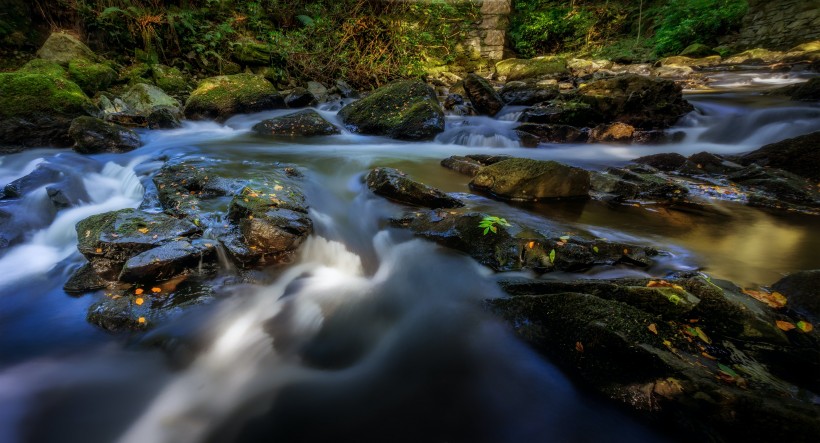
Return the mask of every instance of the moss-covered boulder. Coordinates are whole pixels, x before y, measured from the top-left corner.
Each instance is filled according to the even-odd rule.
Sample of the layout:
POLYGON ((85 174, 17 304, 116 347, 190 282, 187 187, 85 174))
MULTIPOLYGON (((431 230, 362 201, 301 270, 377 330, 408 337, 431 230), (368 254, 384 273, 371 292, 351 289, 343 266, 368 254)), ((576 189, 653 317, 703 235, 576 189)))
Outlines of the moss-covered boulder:
POLYGON ((232 44, 233 50, 231 55, 234 60, 245 66, 271 66, 271 45, 247 39, 243 39, 232 44))
POLYGON ((565 58, 546 56, 529 59, 508 59, 497 62, 495 66, 496 74, 497 79, 505 81, 565 77, 570 73, 565 58))
POLYGON ((138 83, 131 86, 121 97, 123 101, 130 109, 138 114, 147 116, 158 109, 167 108, 175 113, 179 113, 181 106, 179 101, 165 93, 162 89, 156 86, 144 83, 138 83))
POLYGON ((444 130, 444 114, 438 102, 434 90, 420 80, 398 81, 382 87, 366 97, 344 107, 338 114, 347 128, 353 132, 374 135, 381 135, 403 140, 428 140, 444 130))
POLYGON ((192 90, 190 77, 185 75, 180 69, 159 64, 151 66, 151 77, 155 85, 174 98, 182 100, 188 96, 192 90))
POLYGON ((575 167, 569 166, 553 161, 544 161, 520 158, 515 158, 496 163, 482 168, 470 182, 470 188, 489 193, 500 198, 525 201, 535 201, 543 199, 568 198, 589 198, 590 176, 588 171, 575 167))
POLYGON ((135 132, 122 126, 104 121, 100 119, 84 115, 73 120, 69 129, 69 135, 75 141, 73 149, 82 154, 95 154, 107 152, 121 153, 130 151, 137 148, 141 145, 139 137, 135 132))
POLYGON ((276 90, 274 86, 262 76, 250 74, 235 74, 235 75, 211 77, 201 81, 186 102, 184 109, 184 115, 190 119, 213 119, 224 120, 235 114, 256 112, 284 107, 284 99, 276 90))
POLYGON ((533 83, 528 83, 521 81, 510 81, 505 84, 499 93, 505 104, 512 105, 533 105, 554 99, 559 96, 559 90, 557 84, 553 85, 533 83))
POLYGON ((477 113, 492 116, 496 115, 504 106, 504 102, 501 97, 487 80, 472 72, 464 79, 463 84, 467 98, 469 99, 477 113))
POLYGON ((380 167, 372 169, 365 178, 366 185, 376 194, 401 203, 431 208, 447 208, 464 206, 462 202, 444 193, 437 189, 418 182, 411 179, 402 172, 393 168, 380 167))
POLYGON ((572 100, 554 99, 529 108, 524 111, 519 119, 521 122, 545 124, 560 125, 567 125, 581 128, 595 126, 608 120, 608 117, 590 104, 577 100, 572 100))
POLYGON ((66 69, 59 64, 53 61, 41 59, 32 59, 16 71, 19 73, 42 74, 50 77, 61 78, 68 78, 66 69))
POLYGON ((88 60, 94 62, 99 60, 96 54, 76 37, 64 31, 59 31, 51 34, 43 45, 37 52, 37 57, 41 59, 52 61, 68 68, 69 63, 76 60, 88 60))
POLYGON ((89 96, 93 96, 97 92, 107 89, 117 77, 117 73, 107 64, 94 62, 87 59, 74 59, 69 62, 68 67, 68 73, 71 79, 86 92, 89 96))
POLYGON ((0 146, 70 146, 74 141, 69 137, 68 130, 72 120, 77 117, 96 113, 96 108, 83 91, 74 83, 62 77, 26 72, 14 72, 12 73, 0 73, 0 146))
POLYGON ((700 43, 695 43, 688 46, 679 53, 680 56, 695 58, 699 58, 711 56, 719 54, 710 47, 704 44, 700 43))
POLYGON ((681 117, 694 109, 683 97, 681 88, 674 81, 631 74, 626 74, 594 81, 580 87, 578 91, 578 99, 603 116, 605 122, 619 122, 628 124, 640 129, 662 129, 671 126, 681 117))
POLYGON ((784 59, 785 54, 781 52, 768 50, 763 48, 753 48, 725 58, 722 63, 725 64, 761 64, 776 63, 784 59))
POLYGON ((782 169, 820 182, 820 169, 816 166, 820 164, 820 131, 766 145, 743 156, 740 161, 745 164, 754 164, 782 169))
POLYGON ((259 135, 268 136, 280 136, 291 137, 300 136, 304 137, 333 135, 342 132, 335 126, 326 120, 317 112, 313 110, 304 110, 295 113, 270 119, 265 120, 253 126, 253 131, 259 135))

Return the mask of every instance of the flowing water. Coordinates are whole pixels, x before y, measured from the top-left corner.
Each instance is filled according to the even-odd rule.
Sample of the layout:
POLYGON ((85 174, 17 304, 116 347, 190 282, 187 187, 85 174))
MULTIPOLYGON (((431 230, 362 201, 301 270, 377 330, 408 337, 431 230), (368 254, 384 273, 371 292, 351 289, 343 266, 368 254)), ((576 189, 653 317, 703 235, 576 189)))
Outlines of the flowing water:
MULTIPOLYGON (((348 134, 309 140, 283 141, 256 138, 248 130, 254 123, 286 111, 237 116, 223 124, 187 121, 181 129, 143 132, 144 147, 126 154, 81 156, 69 151, 41 149, 0 157, 0 185, 42 169, 58 170, 60 175, 31 187, 20 199, 0 201, 1 229, 13 237, 11 245, 0 250, 0 441, 120 442, 283 441, 667 441, 675 438, 650 428, 577 390, 559 370, 515 339, 505 327, 482 309, 482 300, 500 296, 493 273, 466 257, 385 226, 385 219, 402 213, 402 208, 370 193, 360 179, 373 166, 396 166, 418 180, 464 198, 472 208, 530 224, 549 223, 603 237, 650 245, 670 251, 670 256, 649 270, 606 269, 589 271, 579 277, 660 276, 680 269, 697 269, 745 286, 770 284, 789 271, 820 268, 820 222, 817 217, 767 212, 728 202, 718 202, 712 215, 605 205, 596 201, 512 206, 469 193, 465 177, 438 166, 449 155, 488 153, 556 160, 593 169, 620 165, 638 156, 661 152, 732 154, 752 150, 769 143, 820 129, 820 107, 759 94, 760 88, 796 81, 794 77, 756 73, 715 73, 714 91, 687 95, 698 110, 680 120, 683 141, 661 146, 545 145, 535 149, 520 148, 512 128, 519 109, 507 109, 498 119, 448 116, 447 129, 434 142, 412 143, 348 134), (305 172, 305 189, 315 230, 292 265, 267 272, 267 284, 242 284, 226 264, 210 302, 185 310, 168 323, 143 334, 110 335, 85 322, 85 311, 101 294, 70 297, 61 289, 68 276, 85 261, 76 250, 75 223, 92 214, 141 205, 152 189, 151 176, 169 159, 207 160, 218 173, 238 177, 276 162, 296 165, 305 172), (57 180, 67 185, 81 204, 55 211, 45 188, 57 180)), ((320 111, 333 122, 336 111, 320 111)))

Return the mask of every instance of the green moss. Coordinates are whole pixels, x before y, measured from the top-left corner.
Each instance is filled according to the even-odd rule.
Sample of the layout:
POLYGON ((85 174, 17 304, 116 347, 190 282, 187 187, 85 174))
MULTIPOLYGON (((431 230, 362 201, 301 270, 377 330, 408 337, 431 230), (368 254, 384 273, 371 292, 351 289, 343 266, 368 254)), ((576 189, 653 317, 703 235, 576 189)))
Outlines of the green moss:
POLYGON ((103 90, 110 86, 113 81, 118 77, 116 73, 109 65, 102 63, 97 63, 84 59, 76 59, 69 62, 68 71, 71 79, 85 92, 90 95, 103 90))
POLYGON ((185 107, 185 113, 190 117, 224 117, 234 113, 253 112, 284 106, 284 100, 278 93, 273 85, 260 75, 246 74, 235 74, 237 75, 211 77, 201 81, 189 97, 185 107))
POLYGON ((162 65, 154 65, 151 70, 155 85, 160 88, 168 94, 177 98, 187 96, 191 91, 191 87, 185 75, 179 69, 162 65))
POLYGON ((0 117, 16 117, 42 113, 72 116, 87 114, 89 110, 93 110, 94 106, 82 90, 74 83, 67 79, 40 74, 34 74, 23 72, 16 72, 12 73, 0 73, 0 117))
POLYGON ((559 57, 541 57, 532 59, 509 59, 500 61, 496 65, 496 72, 498 76, 504 76, 509 81, 550 76, 560 76, 568 73, 567 61, 563 58, 559 57))
POLYGON ((136 63, 122 69, 120 72, 118 82, 130 85, 138 83, 151 83, 151 68, 148 64, 142 63, 136 63))
POLYGON ((52 77, 66 78, 66 71, 62 66, 55 62, 49 60, 39 59, 33 59, 20 68, 17 72, 23 73, 40 74, 52 77))

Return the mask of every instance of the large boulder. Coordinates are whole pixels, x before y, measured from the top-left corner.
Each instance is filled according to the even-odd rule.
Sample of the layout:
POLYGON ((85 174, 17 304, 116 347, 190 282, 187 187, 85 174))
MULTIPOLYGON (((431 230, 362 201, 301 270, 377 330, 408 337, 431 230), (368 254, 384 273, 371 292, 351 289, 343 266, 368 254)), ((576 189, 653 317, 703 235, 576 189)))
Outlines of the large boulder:
POLYGON ((557 57, 537 57, 530 59, 508 59, 497 62, 495 66, 496 70, 496 79, 507 81, 531 79, 554 78, 565 77, 570 73, 565 59, 557 57))
POLYGON ((504 102, 509 105, 532 105, 557 98, 559 94, 558 85, 533 83, 528 83, 521 81, 512 81, 506 83, 501 90, 499 94, 504 102))
POLYGON ((75 143, 72 149, 82 154, 94 154, 108 152, 120 153, 130 151, 137 148, 141 145, 139 137, 135 132, 127 128, 89 116, 75 118, 69 129, 69 134, 75 143))
POLYGON ((149 116, 151 113, 164 108, 170 110, 175 114, 179 114, 181 106, 179 101, 165 93, 161 88, 150 84, 142 83, 136 83, 129 88, 121 97, 122 101, 133 111, 140 115, 149 116))
POLYGON ((519 119, 520 122, 560 125, 567 125, 577 127, 591 127, 606 122, 609 118, 595 107, 587 103, 576 100, 566 100, 557 99, 542 103, 525 110, 519 119))
POLYGON ((402 172, 393 168, 379 167, 370 171, 365 179, 366 184, 374 193, 395 201, 411 205, 432 208, 447 208, 464 206, 462 202, 444 193, 437 189, 415 181, 409 178, 402 172))
POLYGON ((87 94, 92 96, 97 92, 104 90, 110 86, 117 78, 117 74, 112 67, 105 63, 99 63, 85 59, 73 59, 68 64, 68 73, 71 79, 87 94))
POLYGON ((487 80, 474 73, 470 73, 464 80, 463 84, 467 98, 469 99, 477 113, 492 116, 496 115, 504 106, 504 102, 501 97, 487 80))
POLYGON ((681 88, 674 81, 631 74, 627 74, 614 77, 597 80, 581 86, 578 91, 578 98, 603 116, 603 122, 619 122, 628 124, 640 129, 662 129, 674 125, 679 118, 694 109, 682 96, 681 88))
POLYGON ((757 164, 763 166, 779 168, 814 180, 820 180, 820 169, 816 166, 820 164, 820 131, 766 145, 741 157, 741 162, 745 164, 757 164))
POLYGON ((98 61, 98 58, 94 52, 78 39, 67 32, 60 31, 52 33, 43 45, 37 52, 37 56, 42 59, 55 62, 63 66, 67 67, 71 61, 83 59, 91 61, 98 61))
POLYGON ((521 158, 514 158, 506 160, 481 168, 470 183, 470 187, 477 190, 487 192, 495 196, 506 199, 529 201, 535 201, 543 199, 566 198, 589 198, 590 178, 589 172, 580 168, 569 166, 553 161, 544 161, 521 158))
POLYGON ((72 120, 77 117, 96 114, 96 108, 79 86, 63 77, 27 72, 0 73, 0 146, 69 146, 73 142, 67 133, 72 120))
POLYGON ((444 114, 439 104, 434 90, 420 80, 397 81, 378 89, 366 97, 341 109, 338 114, 347 128, 353 132, 374 135, 381 135, 404 140, 428 140, 444 130, 444 114))
POLYGON ((533 146, 543 142, 550 143, 579 143, 587 141, 589 136, 589 131, 579 129, 569 125, 555 124, 524 123, 515 128, 515 130, 523 141, 534 140, 533 146))
POLYGON ((771 94, 785 95, 788 96, 794 100, 807 101, 820 101, 820 77, 815 77, 806 82, 787 86, 770 91, 771 94))
POLYGON ((616 122, 609 124, 602 124, 590 129, 588 142, 592 143, 596 142, 609 143, 630 143, 635 135, 635 128, 625 123, 616 122))
POLYGON ((256 112, 284 107, 284 99, 276 90, 273 85, 262 76, 250 74, 236 74, 232 75, 212 77, 202 80, 191 94, 185 104, 184 115, 190 119, 213 119, 224 120, 235 114, 256 112))
POLYGON ((688 46, 680 52, 680 56, 695 58, 699 58, 711 56, 718 55, 718 53, 710 47, 704 44, 700 43, 695 43, 688 46))
POLYGON ((313 110, 304 110, 295 113, 270 119, 265 120, 253 126, 253 131, 259 135, 270 136, 283 136, 287 137, 302 136, 319 136, 339 134, 340 130, 335 126, 313 110))

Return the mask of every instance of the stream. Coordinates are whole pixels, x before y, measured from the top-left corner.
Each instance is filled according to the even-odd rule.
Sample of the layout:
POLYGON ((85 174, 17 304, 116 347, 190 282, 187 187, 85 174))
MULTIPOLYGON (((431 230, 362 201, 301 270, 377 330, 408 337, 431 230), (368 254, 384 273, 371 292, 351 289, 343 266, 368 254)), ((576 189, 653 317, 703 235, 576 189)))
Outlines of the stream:
MULTIPOLYGON (((800 76, 763 72, 713 73, 712 91, 689 91, 685 97, 697 108, 672 128, 685 134, 681 141, 663 145, 549 144, 522 149, 512 130, 520 109, 507 108, 496 118, 447 116, 447 130, 431 142, 408 142, 351 134, 290 141, 262 139, 249 130, 258 121, 294 111, 282 110, 235 116, 224 123, 186 122, 178 129, 140 132, 144 146, 128 153, 83 156, 69 150, 35 149, 0 157, 0 184, 9 183, 45 165, 62 173, 61 179, 84 204, 57 210, 48 198, 48 180, 16 200, 0 200, 0 231, 15 233, 17 240, 0 250, 0 442, 36 442, 371 441, 511 442, 534 441, 675 441, 678 437, 650 427, 575 387, 569 377, 514 337, 504 324, 481 307, 484 299, 504 296, 494 281, 499 277, 469 258, 388 226, 385 221, 406 209, 371 193, 361 179, 374 166, 394 166, 419 181, 459 196, 476 210, 530 224, 555 223, 592 235, 660 248, 670 253, 649 269, 610 268, 589 270, 581 278, 662 277, 678 270, 698 270, 745 287, 768 285, 795 270, 820 268, 820 220, 815 216, 767 211, 728 201, 712 201, 717 210, 708 214, 605 204, 599 201, 508 204, 469 192, 466 177, 438 165, 446 156, 486 153, 555 160, 592 170, 621 165, 636 157, 661 152, 734 154, 753 150, 769 143, 820 130, 820 106, 760 94, 764 89, 802 80, 800 76), (264 284, 250 284, 238 278, 229 262, 212 282, 215 294, 174 314, 174 319, 145 333, 110 334, 86 322, 86 311, 101 295, 68 296, 62 284, 86 261, 77 250, 75 223, 91 215, 123 208, 155 208, 151 177, 167 160, 205 161, 215 173, 236 178, 278 162, 296 165, 305 175, 304 188, 315 230, 290 265, 262 271, 264 284)), ((319 113, 338 124, 335 107, 325 104, 319 113)), ((579 274, 552 274, 553 278, 579 278, 579 274)))

